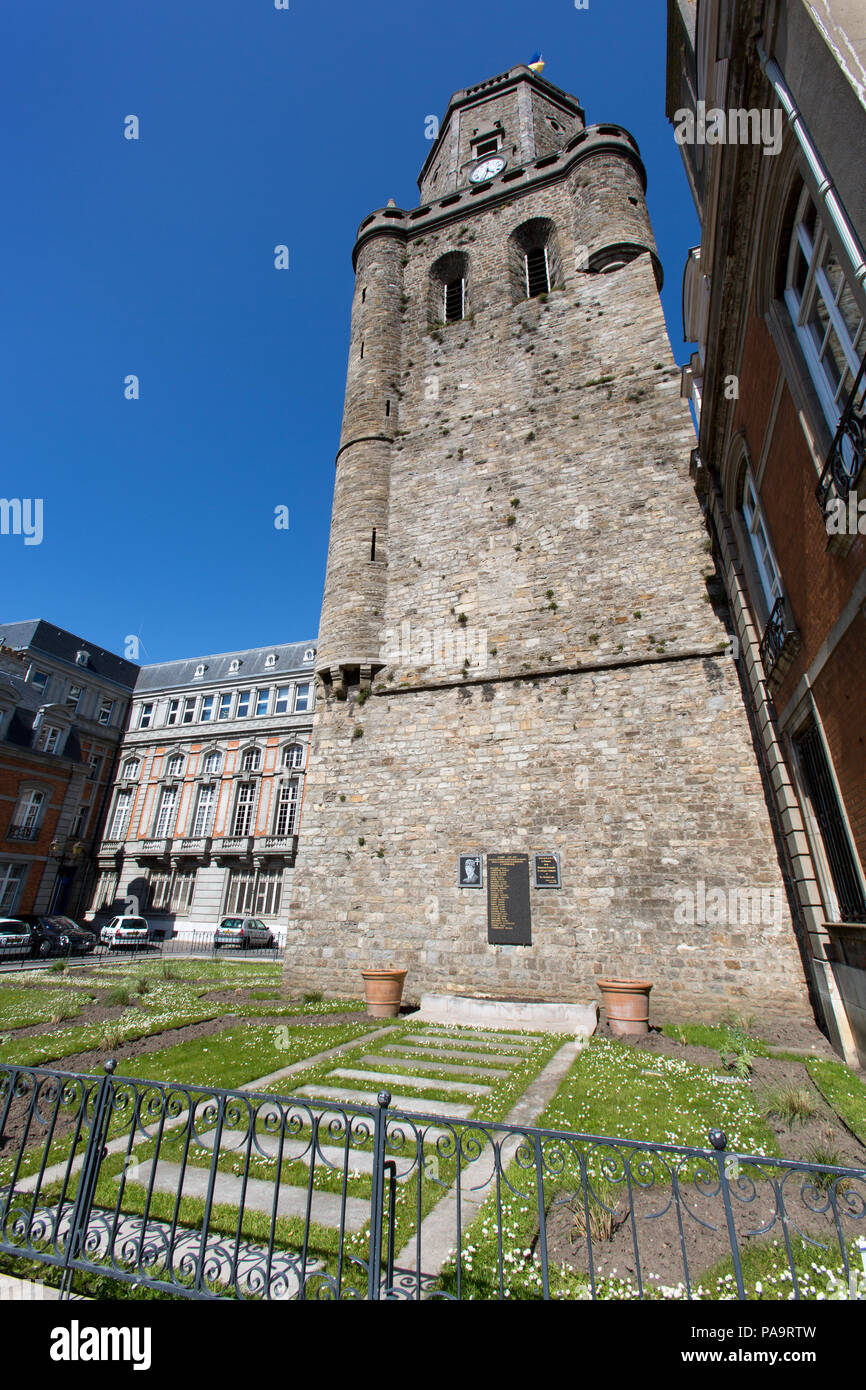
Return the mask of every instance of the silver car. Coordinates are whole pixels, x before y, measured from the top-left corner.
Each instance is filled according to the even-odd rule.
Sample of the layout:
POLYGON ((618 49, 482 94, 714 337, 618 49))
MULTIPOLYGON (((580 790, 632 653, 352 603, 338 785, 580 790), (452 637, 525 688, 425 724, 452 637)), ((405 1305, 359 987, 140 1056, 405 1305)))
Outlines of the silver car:
POLYGON ((254 947, 270 948, 274 946, 274 938, 269 928, 260 920, 247 917, 236 916, 223 918, 215 932, 214 939, 214 949, 224 946, 233 946, 243 949, 254 947))

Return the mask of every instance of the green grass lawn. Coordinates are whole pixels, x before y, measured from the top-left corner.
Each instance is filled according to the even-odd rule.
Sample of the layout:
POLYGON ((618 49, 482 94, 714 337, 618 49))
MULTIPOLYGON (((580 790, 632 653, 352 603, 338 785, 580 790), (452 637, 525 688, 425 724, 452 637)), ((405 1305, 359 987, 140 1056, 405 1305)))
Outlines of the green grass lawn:
POLYGON ((866 1144, 866 1087, 844 1063, 823 1059, 808 1059, 806 1067, 810 1077, 826 1100, 861 1143, 866 1144))

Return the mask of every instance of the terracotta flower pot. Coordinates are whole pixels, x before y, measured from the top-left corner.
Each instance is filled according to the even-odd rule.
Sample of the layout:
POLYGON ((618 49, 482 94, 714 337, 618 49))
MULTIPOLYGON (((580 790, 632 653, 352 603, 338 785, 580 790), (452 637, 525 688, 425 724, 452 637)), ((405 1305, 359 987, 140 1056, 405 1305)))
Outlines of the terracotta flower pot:
POLYGON ((381 969, 370 968, 361 970, 364 982, 368 1016, 380 1018, 393 1017, 399 1015, 404 982, 408 970, 387 968, 381 969))
POLYGON ((607 1022, 612 1033, 617 1036, 632 1034, 646 1034, 649 1030, 649 996, 652 986, 651 982, 634 979, 610 979, 597 979, 600 989, 607 1022))

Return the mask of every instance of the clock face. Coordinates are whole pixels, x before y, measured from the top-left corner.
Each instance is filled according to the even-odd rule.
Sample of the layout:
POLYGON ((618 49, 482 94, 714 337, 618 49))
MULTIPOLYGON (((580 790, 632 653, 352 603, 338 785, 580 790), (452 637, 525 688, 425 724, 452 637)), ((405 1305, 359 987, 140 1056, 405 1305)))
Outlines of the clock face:
POLYGON ((476 183, 485 181, 498 175, 505 167, 506 161, 500 157, 491 157, 486 159, 473 170, 469 177, 471 182, 476 183))

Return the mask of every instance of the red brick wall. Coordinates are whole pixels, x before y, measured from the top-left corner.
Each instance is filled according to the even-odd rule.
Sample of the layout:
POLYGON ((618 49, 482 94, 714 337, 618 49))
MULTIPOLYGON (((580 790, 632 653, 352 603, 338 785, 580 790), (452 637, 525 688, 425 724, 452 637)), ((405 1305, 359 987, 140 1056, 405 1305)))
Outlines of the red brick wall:
POLYGON ((824 728, 861 864, 866 865, 866 705, 863 698, 864 673, 866 669, 866 620, 861 609, 815 681, 813 691, 824 728))
POLYGON ((55 835, 59 816, 67 791, 71 772, 50 766, 50 761, 4 751, 0 763, 0 850, 5 860, 30 864, 23 891, 16 910, 23 912, 31 912, 42 880, 50 844, 55 835), (49 790, 49 799, 41 822, 37 839, 28 841, 8 840, 6 834, 14 816, 19 797, 20 784, 32 781, 49 790))

